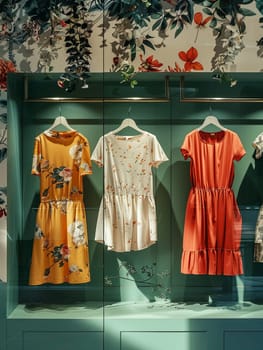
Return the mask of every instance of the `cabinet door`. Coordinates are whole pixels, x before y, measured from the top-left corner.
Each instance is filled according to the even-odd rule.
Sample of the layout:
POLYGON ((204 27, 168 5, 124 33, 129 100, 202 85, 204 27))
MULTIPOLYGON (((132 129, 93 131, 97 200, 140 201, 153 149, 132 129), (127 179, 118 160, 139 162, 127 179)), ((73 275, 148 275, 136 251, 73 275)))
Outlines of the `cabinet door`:
POLYGON ((34 350, 32 349, 44 350, 48 349, 51 350, 56 350, 60 349, 67 350, 72 350, 76 345, 79 350, 103 350, 103 337, 102 332, 96 332, 74 331, 70 332, 60 331, 48 331, 40 332, 30 331, 26 331, 19 337, 10 336, 8 343, 7 350, 34 350))

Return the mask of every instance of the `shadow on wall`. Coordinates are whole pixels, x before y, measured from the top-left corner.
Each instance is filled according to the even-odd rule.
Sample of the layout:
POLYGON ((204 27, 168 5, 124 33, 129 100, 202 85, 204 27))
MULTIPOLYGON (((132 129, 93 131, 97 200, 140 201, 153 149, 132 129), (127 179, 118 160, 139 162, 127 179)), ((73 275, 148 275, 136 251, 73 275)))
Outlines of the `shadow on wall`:
POLYGON ((143 250, 120 253, 108 251, 105 246, 104 265, 105 270, 104 274, 105 292, 104 296, 106 301, 124 301, 143 302, 154 301, 160 299, 166 299, 170 298, 171 258, 171 222, 171 210, 170 195, 164 186, 160 183, 156 189, 155 198, 157 214, 157 225, 158 239, 157 243, 143 250), (169 208, 166 210, 163 208, 169 208))

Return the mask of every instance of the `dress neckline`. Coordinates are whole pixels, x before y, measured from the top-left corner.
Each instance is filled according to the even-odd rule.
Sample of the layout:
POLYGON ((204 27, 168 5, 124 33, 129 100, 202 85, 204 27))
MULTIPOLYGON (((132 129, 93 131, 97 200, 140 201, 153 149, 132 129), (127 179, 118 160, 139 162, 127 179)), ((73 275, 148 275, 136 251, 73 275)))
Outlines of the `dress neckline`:
POLYGON ((139 133, 141 134, 133 135, 125 135, 111 134, 116 141, 122 141, 120 142, 127 141, 131 141, 139 139, 146 134, 144 133, 139 133))
POLYGON ((207 131, 199 130, 197 131, 200 141, 203 143, 210 145, 214 145, 220 143, 224 140, 226 132, 226 130, 214 131, 207 131))
POLYGON ((50 130, 52 131, 44 132, 43 134, 53 139, 65 138, 69 138, 73 136, 77 133, 75 130, 65 130, 61 131, 55 130, 50 130))

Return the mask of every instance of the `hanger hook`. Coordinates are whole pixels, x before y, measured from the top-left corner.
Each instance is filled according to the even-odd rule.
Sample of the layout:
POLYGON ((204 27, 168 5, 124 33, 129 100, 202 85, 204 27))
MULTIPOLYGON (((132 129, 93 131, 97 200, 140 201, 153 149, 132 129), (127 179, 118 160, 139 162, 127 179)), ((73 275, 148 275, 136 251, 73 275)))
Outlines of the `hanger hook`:
POLYGON ((61 106, 60 104, 59 109, 59 116, 61 116, 62 115, 61 106))

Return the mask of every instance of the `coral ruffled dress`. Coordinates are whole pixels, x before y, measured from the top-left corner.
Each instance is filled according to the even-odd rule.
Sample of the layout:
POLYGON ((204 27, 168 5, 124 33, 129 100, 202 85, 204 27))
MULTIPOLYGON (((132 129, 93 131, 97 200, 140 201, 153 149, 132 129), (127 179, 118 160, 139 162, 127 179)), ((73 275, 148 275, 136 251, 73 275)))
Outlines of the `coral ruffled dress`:
POLYGON ((48 134, 43 133, 35 138, 33 159, 32 174, 40 176, 40 203, 37 214, 29 284, 38 285, 45 283, 59 284, 64 282, 73 284, 89 282, 90 276, 87 229, 85 211, 83 200, 83 192, 82 175, 92 174, 89 143, 83 135, 75 131, 66 131, 60 132, 54 131, 48 134))
POLYGON ((195 130, 186 135, 185 139, 181 147, 181 151, 185 159, 190 158, 190 174, 192 185, 189 195, 186 210, 183 243, 183 250, 181 264, 181 272, 187 274, 232 275, 238 275, 243 273, 242 260, 240 250, 240 245, 242 225, 242 218, 233 192, 231 188, 234 177, 234 160, 238 161, 245 155, 245 151, 238 135, 230 130, 224 130, 216 132, 208 132, 195 130))

